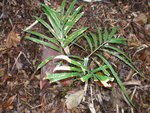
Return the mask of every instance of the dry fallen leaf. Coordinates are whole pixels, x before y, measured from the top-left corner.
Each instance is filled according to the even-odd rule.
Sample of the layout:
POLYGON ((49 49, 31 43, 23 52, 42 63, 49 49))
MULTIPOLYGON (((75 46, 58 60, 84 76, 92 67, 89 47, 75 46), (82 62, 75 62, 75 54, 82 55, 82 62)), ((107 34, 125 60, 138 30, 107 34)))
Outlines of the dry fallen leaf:
POLYGON ((16 97, 16 95, 15 95, 11 97, 7 100, 7 101, 2 104, 2 108, 5 109, 9 108, 15 99, 16 97))
POLYGON ((139 59, 145 62, 150 63, 150 48, 146 48, 148 49, 145 49, 144 53, 139 57, 139 59))
POLYGON ((79 90, 81 91, 78 91, 68 96, 65 102, 67 109, 71 109, 78 106, 79 105, 81 101, 84 96, 85 93, 84 90, 79 90))
POLYGON ((16 47, 20 42, 21 38, 19 35, 20 34, 18 34, 13 31, 12 31, 8 34, 6 42, 6 46, 7 48, 11 48, 12 46, 16 47))
POLYGON ((4 5, 1 1, 0 4, 1 7, 4 6, 4 5))
POLYGON ((140 45, 134 42, 128 41, 128 46, 139 47, 140 45))
POLYGON ((144 29, 146 34, 149 36, 150 36, 150 24, 146 24, 148 25, 145 25, 144 29))
MULTIPOLYGON (((42 66, 41 74, 41 78, 46 77, 44 76, 50 73, 53 73, 53 71, 56 65, 56 62, 53 60, 49 61, 43 68, 42 66)), ((55 56, 60 55, 60 53, 50 48, 43 46, 42 51, 42 61, 51 56, 55 56)), ((43 80, 43 78, 40 82, 40 89, 43 90, 50 85, 49 81, 47 80, 43 80)))
POLYGON ((133 22, 134 22, 138 24, 142 24, 140 25, 147 23, 148 18, 146 14, 144 13, 139 14, 135 19, 134 17, 133 22))

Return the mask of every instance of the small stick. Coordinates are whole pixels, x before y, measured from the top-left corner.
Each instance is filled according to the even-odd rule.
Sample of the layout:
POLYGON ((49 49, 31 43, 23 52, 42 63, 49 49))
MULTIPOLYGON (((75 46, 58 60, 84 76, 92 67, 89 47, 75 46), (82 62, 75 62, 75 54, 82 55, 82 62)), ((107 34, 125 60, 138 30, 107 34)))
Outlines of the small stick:
POLYGON ((137 88, 136 89, 136 85, 131 96, 131 100, 133 100, 133 98, 137 88))
POLYGON ((133 70, 130 70, 125 80, 126 80, 126 81, 130 79, 133 73, 133 70))
POLYGON ((84 91, 86 95, 88 85, 88 81, 85 82, 84 91))
POLYGON ((124 109, 122 107, 121 112, 122 113, 124 113, 124 109))
POLYGON ((21 51, 15 60, 15 63, 14 63, 12 68, 10 72, 12 72, 18 60, 22 54, 22 53, 21 51))
POLYGON ((38 20, 37 20, 34 22, 29 26, 22 31, 25 31, 30 29, 39 22, 38 21, 38 20))
POLYGON ((126 82, 121 83, 124 85, 141 85, 141 81, 130 81, 126 82))
POLYGON ((116 113, 119 113, 119 107, 117 103, 116 106, 116 113))
POLYGON ((36 106, 31 108, 31 109, 35 109, 43 105, 41 104, 40 104, 36 106))
MULTIPOLYGON (((34 22, 29 26, 22 31, 25 31, 31 29, 32 27, 36 25, 39 21, 37 20, 34 22)), ((41 14, 40 17, 41 18, 43 14, 41 14)))
POLYGON ((131 108, 131 113, 134 113, 132 106, 131 108))
POLYGON ((93 98, 92 87, 90 86, 91 98, 91 102, 93 102, 89 104, 89 108, 92 113, 96 113, 96 111, 94 107, 93 98))

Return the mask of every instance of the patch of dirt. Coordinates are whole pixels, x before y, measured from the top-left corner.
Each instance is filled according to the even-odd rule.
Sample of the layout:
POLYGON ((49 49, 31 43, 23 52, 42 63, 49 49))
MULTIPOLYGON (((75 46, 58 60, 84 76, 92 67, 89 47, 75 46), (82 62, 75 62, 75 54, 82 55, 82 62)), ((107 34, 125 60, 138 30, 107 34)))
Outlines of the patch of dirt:
MULTIPOLYGON (((136 113, 146 113, 150 112, 150 46, 150 37, 149 32, 150 17, 149 19, 150 11, 150 2, 147 0, 138 1, 138 0, 127 1, 121 0, 112 0, 109 2, 98 2, 88 3, 81 1, 77 2, 76 6, 83 5, 82 11, 85 12, 84 16, 78 21, 74 28, 75 30, 84 26, 89 27, 90 32, 96 33, 95 28, 94 29, 95 24, 102 30, 107 26, 109 30, 115 26, 119 27, 116 37, 122 38, 126 38, 130 40, 129 46, 117 46, 122 50, 132 59, 134 64, 139 68, 145 78, 143 78, 133 72, 128 66, 121 62, 117 59, 111 57, 110 61, 115 63, 117 65, 115 68, 120 78, 125 86, 128 93, 132 99, 136 107, 131 107, 125 98, 121 90, 115 82, 114 86, 110 88, 106 88, 100 87, 96 84, 90 81, 85 98, 78 107, 67 111, 64 104, 65 100, 65 95, 71 92, 75 92, 83 88, 85 84, 80 81, 75 81, 71 87, 63 87, 57 83, 55 84, 48 85, 48 88, 41 95, 40 84, 40 71, 34 73, 38 65, 41 61, 42 46, 25 39, 23 38, 29 34, 25 34, 23 30, 32 24, 36 20, 31 16, 41 16, 43 13, 40 4, 45 2, 42 0, 30 0, 26 1, 18 0, 1 0, 0 3, 0 112, 5 113, 9 113, 13 112, 20 113, 66 113, 90 113, 92 108, 90 106, 92 102, 94 106, 96 113, 114 113, 118 110, 127 113, 135 112, 136 113)), ((38 32, 47 34, 49 33, 41 24, 36 24, 32 29, 38 32)), ((57 9, 61 2, 58 0, 47 0, 48 4, 55 9, 57 9)), ((80 55, 85 56, 86 53, 75 46, 70 50, 76 55, 80 55)), ((67 3, 67 8, 71 2, 68 0, 67 3)))

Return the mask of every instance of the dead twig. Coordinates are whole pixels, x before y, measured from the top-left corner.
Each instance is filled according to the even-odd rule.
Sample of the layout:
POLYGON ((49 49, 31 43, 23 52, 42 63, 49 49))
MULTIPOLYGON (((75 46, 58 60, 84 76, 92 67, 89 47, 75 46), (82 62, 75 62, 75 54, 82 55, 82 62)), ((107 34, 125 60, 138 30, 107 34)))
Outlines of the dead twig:
MULTIPOLYGON (((32 27, 36 25, 39 21, 37 20, 35 21, 29 26, 22 31, 25 31, 31 29, 32 27)), ((40 19, 43 15, 43 12, 40 16, 40 19)))
POLYGON ((40 104, 31 108, 32 110, 42 106, 42 104, 40 104))
POLYGON ((93 98, 92 87, 90 85, 91 98, 91 103, 89 104, 89 108, 91 112, 92 113, 96 113, 96 109, 95 111, 93 100, 95 100, 93 98))
POLYGON ((133 100, 133 98, 137 88, 136 89, 136 85, 131 95, 131 100, 133 100))
POLYGON ((119 107, 117 103, 116 106, 116 113, 119 113, 119 107))
POLYGON ((22 31, 25 31, 30 29, 38 23, 38 20, 37 20, 34 22, 29 26, 22 31))
POLYGON ((126 80, 126 81, 130 79, 133 74, 133 70, 131 69, 128 74, 125 80, 126 80))
POLYGON ((15 60, 15 63, 14 63, 10 72, 12 72, 18 60, 22 54, 22 53, 21 51, 15 60))
POLYGON ((86 95, 88 85, 88 81, 85 82, 84 91, 86 95))
POLYGON ((126 82, 123 82, 123 85, 142 85, 141 82, 142 81, 130 81, 126 82))

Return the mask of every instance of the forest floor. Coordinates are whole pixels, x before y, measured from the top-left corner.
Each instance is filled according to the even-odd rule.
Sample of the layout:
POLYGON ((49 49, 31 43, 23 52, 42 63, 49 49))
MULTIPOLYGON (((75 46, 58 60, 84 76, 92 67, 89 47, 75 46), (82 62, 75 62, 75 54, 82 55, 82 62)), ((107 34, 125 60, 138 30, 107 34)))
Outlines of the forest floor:
MULTIPOLYGON (((145 78, 141 77, 133 71, 126 65, 113 57, 109 56, 112 62, 111 63, 115 62, 116 66, 114 66, 129 95, 134 103, 135 107, 130 106, 118 85, 110 88, 99 87, 90 80, 85 98, 77 107, 70 110, 65 110, 65 95, 72 93, 84 88, 84 84, 80 81, 75 82, 72 87, 63 87, 58 84, 50 85, 47 89, 45 93, 41 96, 40 83, 40 71, 36 72, 33 77, 33 74, 36 68, 41 61, 42 51, 42 46, 23 38, 27 35, 24 31, 25 29, 35 22, 35 18, 32 16, 41 16, 43 12, 42 12, 40 4, 45 2, 43 0, 0 0, 0 112, 3 113, 69 113, 91 113, 95 113, 90 106, 93 101, 93 108, 98 113, 150 113, 150 15, 150 4, 149 0, 114 0, 99 2, 88 3, 81 1, 77 2, 76 6, 83 5, 82 11, 85 12, 84 16, 78 21, 74 28, 74 29, 78 29, 82 27, 89 27, 90 32, 96 33, 94 26, 96 24, 101 30, 105 27, 109 28, 109 30, 115 26, 119 26, 117 34, 118 37, 127 38, 131 42, 126 46, 116 46, 125 52, 133 61, 133 62, 142 73, 145 78)), ((60 6, 60 0, 45 0, 51 7, 57 10, 60 6)), ((37 23, 36 25, 32 27, 33 30, 42 33, 48 33, 41 24, 37 23)), ((76 53, 84 56, 84 53, 74 46, 71 50, 72 53, 76 53)), ((72 0, 67 0, 67 6, 68 8, 72 0)))

